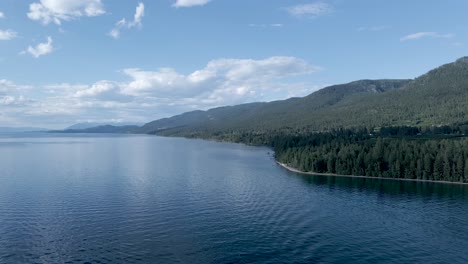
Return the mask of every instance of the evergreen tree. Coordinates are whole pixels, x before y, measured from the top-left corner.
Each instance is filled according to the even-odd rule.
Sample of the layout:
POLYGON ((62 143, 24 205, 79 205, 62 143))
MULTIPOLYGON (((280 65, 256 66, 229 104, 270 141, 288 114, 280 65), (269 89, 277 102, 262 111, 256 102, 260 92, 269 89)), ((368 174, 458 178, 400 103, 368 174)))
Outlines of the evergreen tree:
POLYGON ((464 182, 468 182, 468 158, 465 162, 464 175, 464 182))

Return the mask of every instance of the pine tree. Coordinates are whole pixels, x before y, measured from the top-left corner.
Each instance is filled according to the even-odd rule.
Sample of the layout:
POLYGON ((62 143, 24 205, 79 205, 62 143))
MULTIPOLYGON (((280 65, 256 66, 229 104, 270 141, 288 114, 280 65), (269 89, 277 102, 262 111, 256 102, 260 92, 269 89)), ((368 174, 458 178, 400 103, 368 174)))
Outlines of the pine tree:
POLYGON ((417 161, 416 174, 416 178, 418 179, 422 179, 423 175, 422 177, 423 171, 423 163, 421 159, 418 159, 417 161))
POLYGON ((443 160, 442 155, 438 154, 436 157, 434 164, 434 180, 438 181, 439 180, 443 179, 444 173, 444 164, 443 160))
POLYGON ((456 163, 456 167, 457 179, 461 182, 463 182, 464 171, 464 167, 463 156, 461 152, 457 155, 458 157, 456 163))
POLYGON ((448 181, 450 181, 452 177, 451 173, 452 173, 450 161, 447 154, 446 155, 445 153, 443 163, 444 161, 443 170, 443 176, 441 180, 448 181))
POLYGON ((426 180, 430 180, 434 177, 432 175, 433 166, 433 162, 431 157, 430 154, 426 153, 424 157, 424 164, 423 179, 426 180))
POLYGON ((464 182, 468 182, 468 158, 465 162, 464 175, 464 182))

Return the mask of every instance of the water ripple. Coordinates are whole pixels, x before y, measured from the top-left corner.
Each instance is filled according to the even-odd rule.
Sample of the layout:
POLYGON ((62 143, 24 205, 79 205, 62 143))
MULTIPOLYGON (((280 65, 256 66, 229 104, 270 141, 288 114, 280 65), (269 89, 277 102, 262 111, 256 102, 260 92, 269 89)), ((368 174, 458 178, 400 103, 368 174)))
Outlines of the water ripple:
POLYGON ((277 167, 266 149, 230 144, 152 137, 95 137, 67 138, 1 138, 0 147, 0 263, 318 263, 468 263, 468 231, 468 192, 467 187, 360 179, 316 177, 305 177, 287 172, 277 167))

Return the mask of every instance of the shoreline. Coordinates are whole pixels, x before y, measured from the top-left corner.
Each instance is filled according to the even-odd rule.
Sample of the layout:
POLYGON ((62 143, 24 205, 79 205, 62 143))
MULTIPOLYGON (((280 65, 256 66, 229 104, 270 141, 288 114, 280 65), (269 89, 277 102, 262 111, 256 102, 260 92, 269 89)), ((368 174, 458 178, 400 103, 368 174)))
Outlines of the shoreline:
MULTIPOLYGON (((353 178, 370 179, 376 179, 387 180, 400 181, 411 182, 428 183, 445 184, 452 185, 468 185, 468 183, 462 182, 439 181, 429 180, 416 179, 396 178, 381 177, 369 176, 347 175, 342 174, 326 173, 304 172, 280 162, 273 156, 275 162, 281 167, 291 172, 303 175, 316 176, 339 177, 353 178)), ((178 138, 182 138, 192 140, 200 140, 219 143, 224 143, 239 144, 251 147, 262 147, 270 149, 274 154, 275 152, 269 146, 259 145, 252 145, 240 142, 235 142, 223 140, 204 138, 191 137, 179 136, 167 136, 154 134, 125 133, 125 135, 142 135, 162 137, 178 138)), ((120 133, 82 133, 85 134, 122 134, 120 133)), ((81 133, 70 133, 73 134, 83 134, 81 133)))
MULTIPOLYGON (((205 138, 190 138, 182 136, 176 136, 176 137, 188 139, 197 139, 214 142, 221 143, 226 143, 239 144, 251 147, 262 147, 270 149, 273 153, 273 158, 275 162, 281 167, 291 172, 303 175, 316 176, 339 177, 353 178, 368 179, 378 179, 390 181, 392 180, 395 181, 411 182, 422 183, 428 183, 441 184, 452 185, 467 186, 468 182, 459 182, 443 181, 427 180, 417 179, 395 178, 383 177, 367 176, 349 175, 329 173, 325 173, 305 172, 289 166, 286 164, 280 162, 275 158, 274 151, 270 146, 260 145, 254 145, 248 144, 241 142, 234 142, 230 141, 213 139, 205 138)), ((173 136, 161 136, 164 137, 175 137, 173 136)), ((159 134, 155 136, 160 136, 159 134)))
POLYGON ((339 177, 355 178, 368 179, 379 179, 384 180, 403 181, 408 182, 431 183, 444 184, 457 185, 468 185, 468 183, 460 182, 441 181, 427 180, 416 179, 394 178, 382 177, 366 176, 348 175, 328 173, 323 173, 305 172, 289 166, 276 160, 275 160, 278 165, 283 168, 291 172, 303 175, 316 176, 339 177))

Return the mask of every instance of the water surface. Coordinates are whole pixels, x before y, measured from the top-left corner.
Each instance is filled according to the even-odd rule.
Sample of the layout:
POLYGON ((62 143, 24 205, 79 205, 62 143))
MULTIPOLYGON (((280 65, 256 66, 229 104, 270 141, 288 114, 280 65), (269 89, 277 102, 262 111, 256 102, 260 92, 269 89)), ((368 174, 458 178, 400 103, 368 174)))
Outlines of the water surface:
POLYGON ((146 136, 22 134, 24 135, 0 135, 0 263, 357 263, 468 263, 468 186, 365 179, 298 175, 287 171, 276 165, 269 149, 235 144, 146 136))

